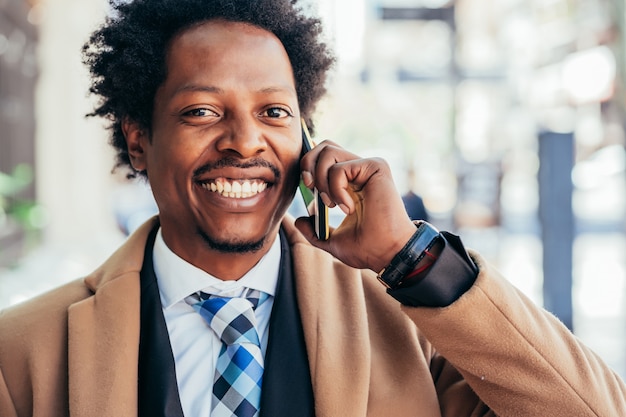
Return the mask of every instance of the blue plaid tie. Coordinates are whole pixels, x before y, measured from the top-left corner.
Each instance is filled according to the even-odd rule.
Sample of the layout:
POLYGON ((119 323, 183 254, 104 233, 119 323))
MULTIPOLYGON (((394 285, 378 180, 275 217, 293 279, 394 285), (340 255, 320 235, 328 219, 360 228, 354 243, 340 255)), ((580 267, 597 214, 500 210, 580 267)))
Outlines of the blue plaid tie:
POLYGON ((263 359, 256 327, 256 319, 253 309, 267 299, 268 295, 256 290, 251 290, 245 298, 229 298, 200 293, 201 301, 194 306, 199 313, 222 340, 223 344, 217 361, 213 387, 212 411, 211 417, 254 417, 259 415, 263 369, 263 359))

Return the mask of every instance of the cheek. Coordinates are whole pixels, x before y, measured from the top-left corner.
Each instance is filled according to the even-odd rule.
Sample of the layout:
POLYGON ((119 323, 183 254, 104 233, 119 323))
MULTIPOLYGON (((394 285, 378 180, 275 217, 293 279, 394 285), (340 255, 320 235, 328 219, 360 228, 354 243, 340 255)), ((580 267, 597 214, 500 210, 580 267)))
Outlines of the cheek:
POLYGON ((164 138, 160 138, 160 142, 153 147, 153 157, 154 169, 161 171, 169 171, 178 174, 185 171, 185 167, 191 167, 198 156, 197 154, 202 151, 191 146, 189 146, 189 142, 182 140, 170 139, 172 140, 164 140, 164 138))
POLYGON ((286 194, 292 195, 295 191, 297 187, 300 180, 300 166, 299 159, 296 159, 293 163, 285 167, 286 179, 285 183, 286 189, 286 194))
POLYGON ((301 151, 299 147, 293 147, 293 144, 287 152, 283 152, 279 156, 281 161, 285 161, 284 168, 289 180, 295 177, 299 182, 300 172, 300 153, 301 151))

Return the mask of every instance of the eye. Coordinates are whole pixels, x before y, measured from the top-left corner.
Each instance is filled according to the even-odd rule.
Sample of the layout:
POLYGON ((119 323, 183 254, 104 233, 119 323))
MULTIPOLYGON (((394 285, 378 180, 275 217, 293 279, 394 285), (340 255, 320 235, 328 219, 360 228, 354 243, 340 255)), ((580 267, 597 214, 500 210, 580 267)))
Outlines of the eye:
POLYGON ((210 109, 206 108, 196 108, 183 113, 183 116, 200 117, 218 117, 218 114, 214 111, 210 109))
POLYGON ((261 115, 265 117, 272 118, 281 118, 292 117, 292 114, 287 110, 281 107, 272 107, 263 111, 261 115))

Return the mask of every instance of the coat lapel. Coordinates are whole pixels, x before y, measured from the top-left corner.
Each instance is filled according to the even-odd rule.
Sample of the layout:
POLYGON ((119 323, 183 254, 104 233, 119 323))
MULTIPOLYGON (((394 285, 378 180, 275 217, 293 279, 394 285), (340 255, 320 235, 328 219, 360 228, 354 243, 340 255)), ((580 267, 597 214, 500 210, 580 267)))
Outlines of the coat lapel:
POLYGON ((137 415, 137 372, 140 318, 140 286, 139 275, 142 265, 145 246, 148 234, 157 225, 157 220, 153 219, 145 224, 135 233, 97 270, 85 279, 86 285, 94 292, 93 296, 69 307, 68 334, 69 400, 70 414, 74 417, 117 417, 121 416, 130 417, 137 415))
POLYGON ((179 395, 175 368, 175 364, 166 323, 164 318, 158 285, 154 272, 152 255, 157 228, 155 228, 150 234, 145 249, 144 263, 141 272, 141 300, 138 381, 138 408, 140 417, 184 417, 179 395))
POLYGON ((270 322, 270 329, 268 346, 265 358, 265 371, 263 379, 263 385, 261 405, 261 415, 269 417, 287 417, 298 416, 305 417, 314 415, 314 408, 312 388, 307 356, 300 316, 297 304, 293 278, 292 263, 289 246, 284 234, 281 229, 281 267, 278 280, 278 285, 270 322))
POLYGON ((364 299, 362 279, 358 271, 348 267, 333 259, 330 255, 309 245, 288 220, 283 225, 288 235, 292 250, 296 292, 302 320, 310 367, 317 417, 349 417, 366 416, 370 386, 371 354, 366 307, 364 299))

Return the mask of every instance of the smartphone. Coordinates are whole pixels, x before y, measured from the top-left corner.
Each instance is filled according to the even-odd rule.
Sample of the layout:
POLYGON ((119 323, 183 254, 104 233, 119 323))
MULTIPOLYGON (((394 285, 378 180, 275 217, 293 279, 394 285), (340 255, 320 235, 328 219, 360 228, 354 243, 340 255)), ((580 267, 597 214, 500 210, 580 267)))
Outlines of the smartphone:
MULTIPOLYGON (((315 231, 319 240, 327 240, 329 236, 328 208, 323 202, 319 195, 318 191, 315 187, 312 191, 305 185, 301 178, 299 185, 299 189, 302 196, 309 215, 314 217, 315 231)), ((314 145, 309 133, 307 126, 303 118, 301 121, 303 146, 302 151, 302 155, 311 150, 314 145)))

